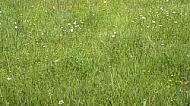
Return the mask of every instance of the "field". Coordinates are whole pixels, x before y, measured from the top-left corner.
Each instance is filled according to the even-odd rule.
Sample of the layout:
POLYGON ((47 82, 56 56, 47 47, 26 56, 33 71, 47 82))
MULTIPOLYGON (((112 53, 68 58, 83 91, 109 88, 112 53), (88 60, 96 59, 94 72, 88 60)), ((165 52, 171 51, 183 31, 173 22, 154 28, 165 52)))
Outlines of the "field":
POLYGON ((0 5, 0 100, 0 106, 56 106, 60 105, 69 106, 190 106, 190 0, 1 0, 0 5))

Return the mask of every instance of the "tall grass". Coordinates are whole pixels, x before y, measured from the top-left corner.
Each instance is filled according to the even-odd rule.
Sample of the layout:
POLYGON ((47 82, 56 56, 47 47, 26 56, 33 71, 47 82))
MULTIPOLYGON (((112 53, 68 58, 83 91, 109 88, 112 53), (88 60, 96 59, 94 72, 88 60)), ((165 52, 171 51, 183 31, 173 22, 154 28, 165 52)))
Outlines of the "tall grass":
POLYGON ((188 106, 190 103, 190 34, 189 28, 190 24, 190 2, 187 0, 168 0, 164 1, 146 0, 138 0, 134 1, 126 0, 101 0, 97 1, 85 0, 8 0, 1 0, 0 5, 0 72, 1 76, 0 81, 0 105, 4 106, 8 105, 13 106, 47 106, 45 105, 55 106, 59 105, 84 106, 139 106, 188 106))

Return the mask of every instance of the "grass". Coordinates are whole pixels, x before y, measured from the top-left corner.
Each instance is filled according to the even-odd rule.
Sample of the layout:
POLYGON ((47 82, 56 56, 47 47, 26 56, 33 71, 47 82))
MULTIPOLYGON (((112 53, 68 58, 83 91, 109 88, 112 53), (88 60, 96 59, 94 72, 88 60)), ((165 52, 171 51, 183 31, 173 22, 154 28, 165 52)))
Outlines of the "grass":
POLYGON ((8 105, 13 106, 58 106, 56 105, 77 106, 134 106, 186 106, 190 105, 190 38, 189 25, 190 27, 190 2, 187 0, 168 0, 170 1, 140 0, 133 1, 127 0, 101 0, 97 1, 83 0, 41 0, 35 1, 31 0, 27 1, 23 0, 1 0, 0 5, 0 72, 1 76, 0 81, 0 105, 4 106, 8 105))

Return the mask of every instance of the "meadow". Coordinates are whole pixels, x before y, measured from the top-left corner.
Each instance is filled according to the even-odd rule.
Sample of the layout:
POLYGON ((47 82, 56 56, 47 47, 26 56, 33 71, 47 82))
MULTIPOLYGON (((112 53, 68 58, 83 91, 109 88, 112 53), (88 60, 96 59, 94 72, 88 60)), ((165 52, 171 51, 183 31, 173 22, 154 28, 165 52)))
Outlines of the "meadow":
POLYGON ((0 0, 0 76, 0 105, 3 106, 66 106, 190 106, 190 0, 0 0))

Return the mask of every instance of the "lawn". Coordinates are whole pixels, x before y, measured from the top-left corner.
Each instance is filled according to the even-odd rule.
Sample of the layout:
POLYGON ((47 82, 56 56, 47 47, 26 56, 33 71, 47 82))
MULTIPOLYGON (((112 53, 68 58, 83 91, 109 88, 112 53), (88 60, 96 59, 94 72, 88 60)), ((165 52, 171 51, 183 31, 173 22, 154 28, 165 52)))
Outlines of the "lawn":
POLYGON ((68 106, 190 106, 190 0, 1 0, 0 5, 0 99, 0 106, 57 106, 61 105, 68 106))

